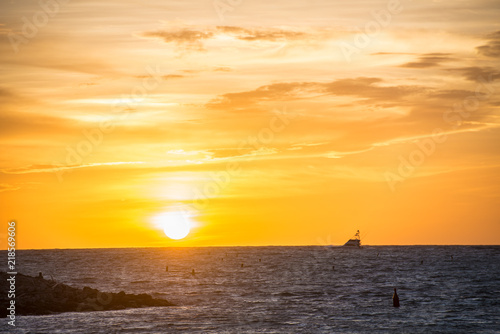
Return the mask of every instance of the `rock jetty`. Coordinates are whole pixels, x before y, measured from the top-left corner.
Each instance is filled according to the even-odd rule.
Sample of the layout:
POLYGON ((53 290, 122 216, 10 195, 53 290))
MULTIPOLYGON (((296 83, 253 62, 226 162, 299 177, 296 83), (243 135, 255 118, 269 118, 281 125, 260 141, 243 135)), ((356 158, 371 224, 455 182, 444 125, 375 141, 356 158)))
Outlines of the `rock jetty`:
POLYGON ((175 304, 163 299, 154 299, 150 294, 128 294, 124 292, 114 293, 106 293, 89 287, 77 288, 60 283, 50 279, 29 276, 18 273, 15 277, 15 298, 8 297, 8 292, 12 287, 8 280, 11 276, 4 272, 0 272, 0 306, 0 317, 7 317, 11 300, 15 300, 15 315, 43 315, 66 312, 85 312, 94 311, 117 310, 132 308, 173 306, 175 304))

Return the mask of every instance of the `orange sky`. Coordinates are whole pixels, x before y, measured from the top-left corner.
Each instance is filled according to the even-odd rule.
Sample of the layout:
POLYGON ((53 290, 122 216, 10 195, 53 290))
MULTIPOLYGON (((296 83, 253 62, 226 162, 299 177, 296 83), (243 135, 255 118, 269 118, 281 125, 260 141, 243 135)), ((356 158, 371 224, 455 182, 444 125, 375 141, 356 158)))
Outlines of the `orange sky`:
POLYGON ((18 248, 66 248, 105 247, 342 244, 360 228, 364 244, 500 244, 500 95, 500 7, 497 1, 272 1, 150 1, 141 5, 135 1, 46 0, 1 3, 0 20, 0 146, 0 194, 3 249, 9 219, 18 221, 18 248), (179 211, 189 216, 193 226, 187 238, 177 241, 167 238, 154 218, 163 213, 179 211))

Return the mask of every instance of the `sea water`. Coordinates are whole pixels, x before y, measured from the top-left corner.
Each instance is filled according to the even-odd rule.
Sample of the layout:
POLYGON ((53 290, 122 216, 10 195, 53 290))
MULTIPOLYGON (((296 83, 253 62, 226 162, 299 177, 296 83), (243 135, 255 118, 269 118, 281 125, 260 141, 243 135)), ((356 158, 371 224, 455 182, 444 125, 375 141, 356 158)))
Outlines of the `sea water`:
MULTIPOLYGON (((26 250, 17 252, 17 268, 20 273, 36 275, 41 271, 45 277, 77 287, 87 286, 108 292, 147 293, 173 302, 177 306, 80 313, 67 313, 44 316, 18 316, 15 330, 2 318, 0 331, 14 333, 310 333, 500 333, 500 246, 369 246, 361 249, 353 248, 312 246, 308 247, 238 247, 182 248, 94 249, 68 250, 26 250), (401 308, 392 307, 393 287, 398 289, 401 308)), ((96 305, 107 302, 105 295, 96 305)), ((22 298, 22 290, 16 298, 22 298)))

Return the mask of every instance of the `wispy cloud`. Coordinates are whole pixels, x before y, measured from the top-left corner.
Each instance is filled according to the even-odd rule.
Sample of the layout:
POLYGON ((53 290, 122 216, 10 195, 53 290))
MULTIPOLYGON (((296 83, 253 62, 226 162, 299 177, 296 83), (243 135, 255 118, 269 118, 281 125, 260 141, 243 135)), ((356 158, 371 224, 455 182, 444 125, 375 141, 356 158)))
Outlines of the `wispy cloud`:
POLYGON ((203 46, 203 41, 210 38, 214 36, 214 32, 189 29, 185 29, 177 30, 166 30, 148 31, 140 33, 140 36, 148 38, 160 39, 162 41, 166 43, 172 43, 180 47, 185 48, 191 50, 202 51, 206 49, 203 46))
POLYGON ((470 67, 466 67, 453 69, 449 69, 449 71, 461 74, 465 78, 470 81, 478 82, 482 82, 493 81, 500 79, 500 72, 498 69, 491 67, 485 67, 474 66, 470 67))
MULTIPOLYGON (((164 80, 179 79, 187 77, 185 75, 175 74, 169 74, 167 75, 159 76, 164 80)), ((150 78, 150 76, 146 75, 138 75, 134 77, 142 79, 145 78, 150 78)))
POLYGON ((84 168, 98 167, 105 166, 127 165, 134 164, 142 164, 145 162, 136 161, 134 162, 113 162, 95 163, 76 165, 32 165, 23 167, 2 169, 1 172, 5 174, 17 174, 40 173, 53 173, 59 170, 66 170, 84 168))
POLYGON ((208 103, 206 107, 213 108, 226 108, 246 106, 266 101, 290 101, 295 99, 325 95, 338 96, 352 96, 373 101, 396 101, 406 96, 419 93, 425 91, 424 87, 404 85, 396 86, 379 85, 384 82, 381 78, 360 77, 356 78, 339 79, 331 82, 299 82, 277 83, 260 87, 252 91, 233 93, 229 93, 222 95, 208 103))
POLYGON ((252 29, 235 26, 218 26, 217 29, 219 32, 233 36, 240 40, 252 42, 255 41, 270 41, 274 42, 279 41, 284 41, 304 39, 309 35, 305 32, 288 30, 276 28, 256 29, 252 29))
POLYGON ((451 61, 455 59, 448 53, 430 53, 419 56, 416 61, 410 62, 400 65, 400 67, 413 68, 427 68, 440 66, 444 62, 451 61))
POLYGON ((0 192, 11 191, 13 191, 21 189, 19 186, 15 186, 8 184, 3 183, 1 184, 0 185, 0 192))
POLYGON ((224 44, 224 40, 229 47, 236 40, 247 43, 266 42, 281 43, 295 41, 310 41, 320 36, 325 37, 325 31, 322 30, 321 34, 314 34, 296 29, 289 29, 270 27, 251 28, 236 26, 226 26, 206 27, 190 26, 178 27, 171 25, 166 28, 160 30, 150 31, 145 31, 138 34, 138 37, 158 39, 165 43, 174 45, 178 48, 188 51, 207 51, 205 43, 209 41, 217 41, 224 44))
POLYGON ((487 41, 488 40, 487 44, 480 46, 476 48, 479 54, 489 57, 499 58, 500 56, 500 31, 496 31, 496 32, 490 34, 486 36, 487 41))

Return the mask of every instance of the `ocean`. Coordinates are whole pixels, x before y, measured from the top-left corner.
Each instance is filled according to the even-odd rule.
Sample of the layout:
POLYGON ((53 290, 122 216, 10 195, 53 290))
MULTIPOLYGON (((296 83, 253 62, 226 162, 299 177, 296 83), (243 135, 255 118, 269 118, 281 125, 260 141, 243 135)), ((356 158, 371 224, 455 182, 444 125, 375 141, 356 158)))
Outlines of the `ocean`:
MULTIPOLYGON (((500 333, 500 246, 367 246, 361 249, 319 246, 297 247, 140 248, 132 249, 26 250, 17 252, 17 272, 36 276, 41 270, 45 277, 77 287, 89 286, 107 292, 148 293, 157 298, 164 298, 178 305, 171 307, 56 314, 47 316, 18 316, 15 331, 2 319, 1 331, 12 333, 244 333, 500 333), (393 287, 398 289, 401 308, 394 308, 392 304, 393 287)), ((97 301, 96 307, 108 301, 104 297, 97 301)), ((6 260, 7 256, 4 250, 2 255, 6 260)))

